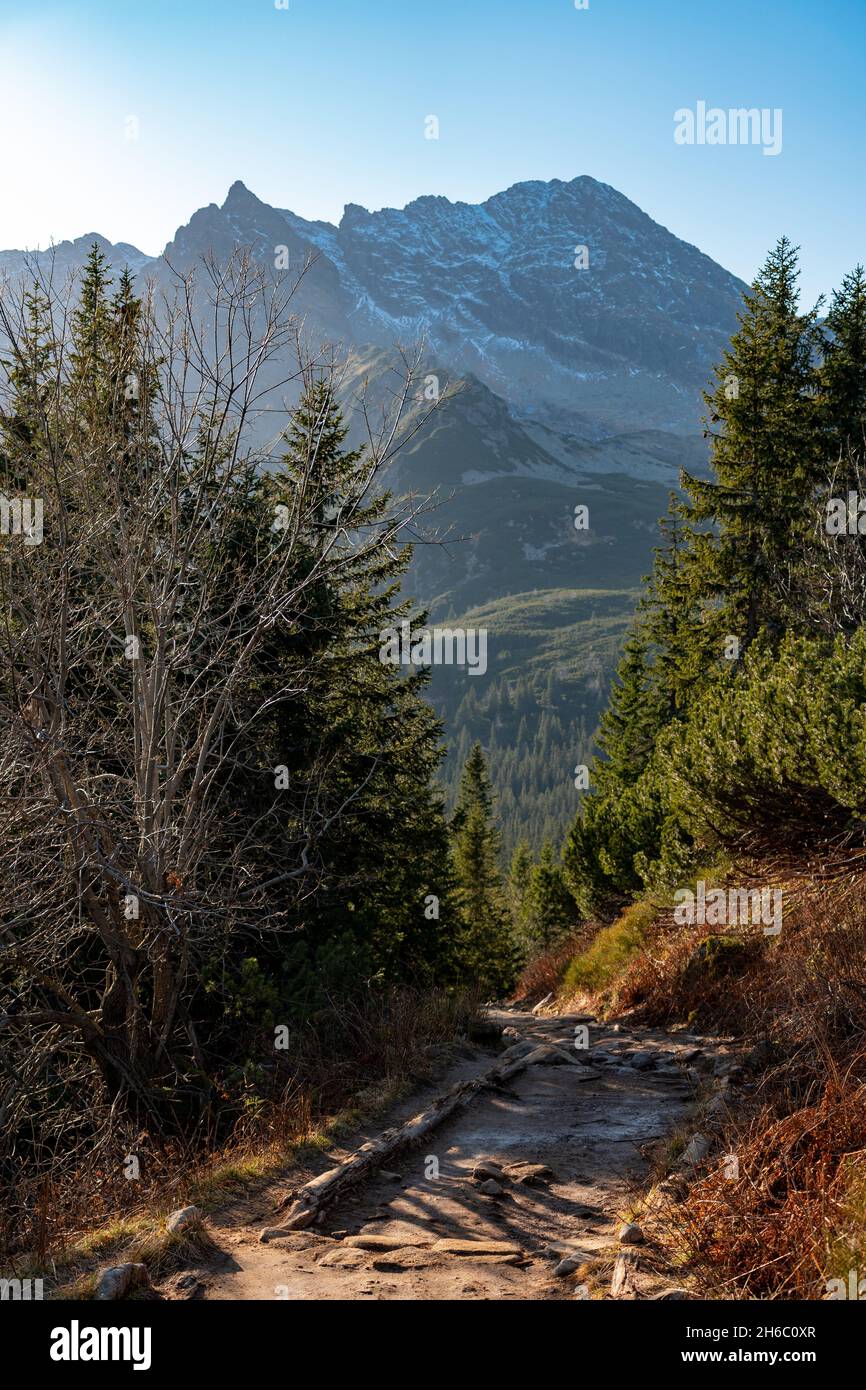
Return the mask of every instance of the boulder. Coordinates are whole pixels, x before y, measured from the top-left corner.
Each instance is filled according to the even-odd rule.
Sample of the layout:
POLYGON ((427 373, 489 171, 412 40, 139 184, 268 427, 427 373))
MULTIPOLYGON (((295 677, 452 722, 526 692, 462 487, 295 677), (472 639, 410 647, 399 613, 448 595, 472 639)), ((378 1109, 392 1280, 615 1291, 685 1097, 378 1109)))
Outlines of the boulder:
POLYGON ((681 1164, 694 1165, 700 1163, 708 1154, 712 1146, 709 1138, 703 1134, 695 1133, 690 1140, 680 1159, 681 1164))
POLYGON ((621 1244, 630 1245, 636 1245, 644 1243, 644 1235, 642 1230, 636 1223, 626 1223, 621 1228, 618 1234, 618 1239, 621 1244))
POLYGON ((149 1287, 149 1279, 146 1266, 142 1263, 128 1263, 104 1269, 98 1275, 93 1296, 95 1301, 109 1301, 123 1298, 134 1289, 149 1287))
POLYGON ((194 1205, 189 1206, 175 1211, 168 1217, 166 1225, 169 1232, 176 1233, 200 1229, 203 1224, 203 1216, 200 1210, 194 1205))

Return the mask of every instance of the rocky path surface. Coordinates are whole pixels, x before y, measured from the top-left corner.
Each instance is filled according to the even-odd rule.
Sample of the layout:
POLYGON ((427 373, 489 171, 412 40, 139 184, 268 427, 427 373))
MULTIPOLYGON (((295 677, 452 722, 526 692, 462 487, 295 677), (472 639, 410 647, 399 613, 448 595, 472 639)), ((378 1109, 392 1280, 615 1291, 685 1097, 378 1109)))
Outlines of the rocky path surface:
MULTIPOLYGON (((162 1296, 236 1300, 533 1299, 615 1296, 625 1267, 641 1270, 638 1289, 627 1280, 625 1296, 660 1297, 675 1284, 664 1258, 639 1229, 626 1229, 635 1193, 649 1175, 652 1160, 675 1130, 691 1132, 698 1084, 705 1073, 725 1071, 725 1053, 706 1039, 598 1024, 581 1015, 540 1017, 508 1010, 491 1015, 533 1045, 551 1044, 548 1055, 502 1086, 480 1094, 430 1134, 321 1214, 314 1226, 260 1242, 261 1227, 278 1224, 276 1188, 236 1205, 209 1223, 220 1252, 208 1264, 164 1282, 162 1296), (575 1048, 580 1028, 588 1028, 588 1049, 575 1048)), ((491 1064, 491 1054, 479 1052, 453 1067, 444 1081, 449 1084, 477 1074, 491 1064)), ((386 1117, 388 1125, 403 1123, 444 1083, 418 1094, 386 1117)), ((320 1172, 345 1159, 351 1150, 334 1149, 320 1156, 320 1172)), ((384 1129, 385 1122, 352 1140, 352 1147, 384 1129)))

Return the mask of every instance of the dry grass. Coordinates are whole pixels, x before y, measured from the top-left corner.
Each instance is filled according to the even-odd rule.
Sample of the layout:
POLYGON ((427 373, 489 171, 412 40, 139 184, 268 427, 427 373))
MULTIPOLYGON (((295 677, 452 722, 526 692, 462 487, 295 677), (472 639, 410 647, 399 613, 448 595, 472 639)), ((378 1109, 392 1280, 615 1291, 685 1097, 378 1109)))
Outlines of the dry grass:
POLYGON ((665 1025, 680 1022, 741 1037, 755 1049, 721 1136, 721 1151, 738 1159, 738 1177, 726 1177, 718 1156, 710 1159, 682 1202, 669 1212, 667 1239, 685 1269, 708 1297, 807 1299, 826 1298, 828 1278, 866 1277, 866 874, 862 858, 837 855, 814 865, 782 863, 744 865, 734 879, 738 885, 781 885, 785 896, 782 935, 768 938, 757 928, 740 931, 728 950, 696 957, 696 948, 714 929, 675 926, 671 911, 661 911, 602 998, 605 1006, 647 1023, 665 1025))
POLYGON ((5 1270, 15 1275, 41 1274, 71 1282, 70 1288, 85 1288, 93 1264, 120 1258, 147 1263, 155 1277, 189 1258, 184 1242, 206 1236, 174 1236, 165 1229, 166 1217, 176 1208, 194 1203, 207 1213, 276 1176, 309 1145, 325 1148, 360 1122, 380 1112, 419 1080, 427 1077, 479 1012, 476 998, 465 995, 392 989, 343 1006, 304 1031, 268 1093, 253 1093, 218 1146, 192 1140, 183 1148, 158 1147, 141 1133, 134 1149, 140 1163, 140 1177, 132 1182, 123 1175, 127 1148, 124 1143, 112 1154, 104 1149, 58 1179, 19 1184, 15 1205, 8 1204, 0 1216, 0 1248, 5 1270))
POLYGON ((560 991, 567 968, 575 956, 588 942, 592 929, 588 927, 570 934, 562 940, 529 961, 521 972, 514 989, 512 1002, 528 1008, 551 994, 556 994, 560 991))

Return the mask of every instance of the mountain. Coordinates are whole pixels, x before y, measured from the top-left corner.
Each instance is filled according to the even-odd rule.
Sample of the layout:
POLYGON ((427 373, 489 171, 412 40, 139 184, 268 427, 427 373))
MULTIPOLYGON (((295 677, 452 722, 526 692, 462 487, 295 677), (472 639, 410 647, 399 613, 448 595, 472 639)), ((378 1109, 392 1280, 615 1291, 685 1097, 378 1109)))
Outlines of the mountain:
MULTIPOLYGON (((126 263, 141 278, 163 279, 191 268, 208 252, 221 259, 247 246, 264 265, 288 253, 290 273, 305 269, 293 301, 310 340, 341 344, 351 356, 345 391, 349 415, 360 383, 383 384, 397 344, 423 343, 427 369, 460 387, 395 460, 390 481, 395 490, 436 496, 439 543, 418 544, 407 587, 433 619, 489 626, 490 673, 480 682, 446 669, 434 670, 430 695, 444 716, 451 753, 444 777, 452 789, 468 738, 478 736, 493 750, 493 771, 505 815, 507 845, 527 826, 534 841, 561 829, 575 807, 571 768, 587 754, 640 578, 649 569, 660 516, 683 465, 698 473, 705 467, 700 395, 734 328, 744 284, 656 222, 616 189, 586 176, 570 180, 520 183, 476 205, 426 195, 399 209, 368 210, 350 203, 338 225, 308 220, 263 202, 237 181, 223 203, 197 210, 156 259, 93 235, 65 242, 36 259, 63 275, 81 265, 95 239, 116 270, 126 263), (574 527, 574 508, 589 507, 589 528, 574 527)), ((14 274, 28 264, 22 252, 0 252, 0 273, 14 274)))
POLYGON ((196 213, 176 234, 165 253, 174 264, 186 266, 211 246, 220 254, 239 244, 254 246, 262 259, 273 259, 275 246, 285 246, 298 269, 311 253, 319 258, 301 289, 300 305, 327 339, 387 347, 423 337, 432 356, 446 361, 455 375, 472 374, 522 412, 594 437, 622 428, 693 429, 696 423, 695 400, 730 329, 743 286, 735 277, 652 220, 620 192, 587 176, 570 181, 522 182, 476 206, 427 195, 398 210, 370 211, 350 203, 338 225, 307 220, 264 204, 241 183, 234 183, 221 209, 213 205, 196 213), (587 247, 588 269, 575 269, 575 248, 587 247))
MULTIPOLYGON (((682 241, 612 187, 585 176, 568 181, 522 182, 476 205, 426 195, 401 208, 373 212, 349 203, 338 226, 306 219, 264 203, 237 181, 223 203, 198 210, 166 246, 163 257, 182 270, 210 250, 223 257, 239 245, 252 247, 263 260, 272 262, 277 247, 287 247, 291 265, 299 270, 312 254, 316 259, 299 290, 298 307, 326 340, 383 347, 424 337, 431 355, 446 362, 454 375, 473 375, 525 415, 592 439, 632 429, 694 430, 699 392, 730 331, 743 284, 696 248, 682 241), (587 269, 575 269, 577 247, 586 247, 587 269)), ((158 273, 160 262, 125 244, 113 245, 95 234, 60 243, 51 254, 63 271, 81 264, 95 239, 116 267, 126 262, 135 272, 158 273)), ((0 270, 13 272, 24 264, 24 252, 0 252, 0 270)))
POLYGON ((156 264, 155 259, 147 256, 131 245, 125 243, 113 244, 98 233, 93 232, 71 240, 62 241, 45 250, 35 252, 18 250, 0 251, 0 278, 7 276, 14 277, 37 267, 44 276, 53 271, 54 282, 59 285, 67 275, 82 268, 94 243, 98 245, 113 269, 118 272, 127 266, 134 274, 140 274, 156 264))

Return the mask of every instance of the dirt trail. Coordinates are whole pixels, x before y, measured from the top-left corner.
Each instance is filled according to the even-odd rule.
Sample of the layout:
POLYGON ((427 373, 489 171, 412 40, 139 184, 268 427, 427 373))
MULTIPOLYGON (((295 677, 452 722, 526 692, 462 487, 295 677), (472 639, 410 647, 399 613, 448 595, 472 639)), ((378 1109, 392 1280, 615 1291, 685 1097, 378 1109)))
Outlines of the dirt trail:
MULTIPOLYGON (((520 1299, 574 1298, 609 1280, 620 1227, 636 1185, 647 1176, 652 1148, 686 1123, 694 1105, 696 1075, 690 1064, 713 1067, 714 1046, 706 1039, 591 1024, 589 1051, 574 1051, 575 1028, 589 1020, 581 1015, 534 1018, 531 1014, 503 1011, 492 1016, 534 1042, 556 1042, 558 1064, 532 1065, 501 1089, 485 1092, 426 1137, 421 1147, 400 1153, 397 1172, 380 1172, 328 1210, 317 1226, 260 1243, 260 1229, 280 1222, 274 1206, 286 1182, 221 1214, 209 1224, 221 1253, 207 1265, 165 1282, 162 1296, 236 1300, 265 1299, 317 1300, 493 1298, 520 1299), (486 1194, 473 1170, 485 1158, 505 1170, 500 1193, 486 1194), (556 1266, 567 1256, 596 1264, 597 1276, 555 1274, 556 1266), (456 1241, 497 1242, 486 1255, 451 1244, 456 1241), (532 1175, 518 1165, 543 1165, 551 1172, 532 1175), (378 1248, 358 1248, 357 1237, 378 1248)), ((434 1088, 416 1094, 367 1133, 353 1137, 352 1147, 415 1113, 436 1090, 491 1066, 491 1054, 480 1051, 457 1064, 434 1088)), ((675 1283, 648 1245, 641 1245, 641 1297, 650 1297, 675 1283)), ((320 1172, 340 1162, 350 1151, 335 1149, 321 1155, 320 1172)), ((288 1180, 302 1182, 313 1174, 307 1171, 288 1180)))

